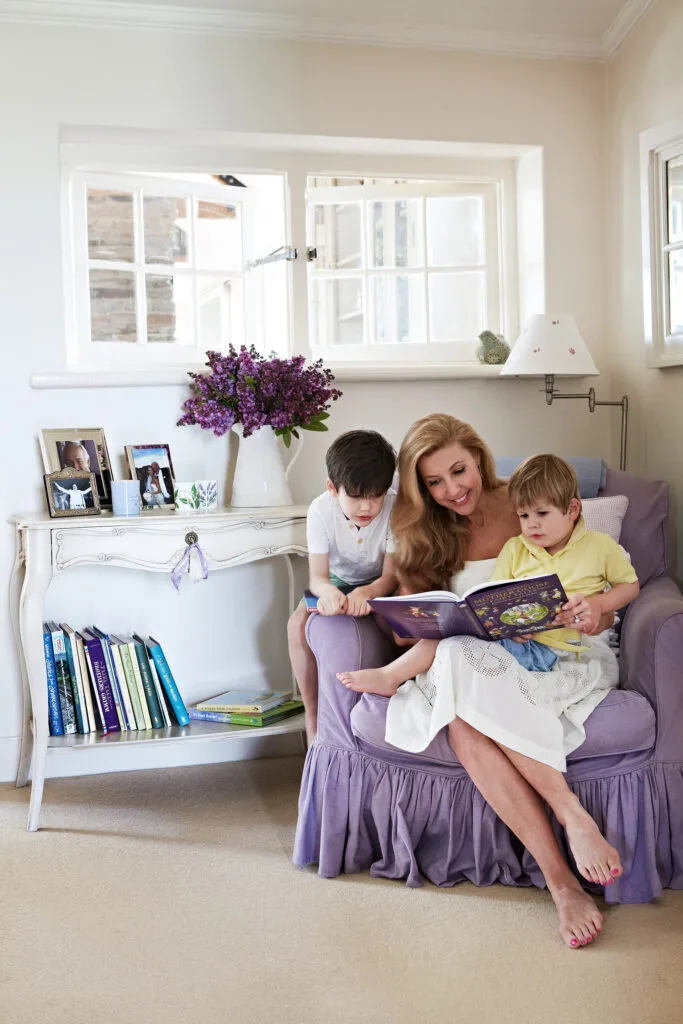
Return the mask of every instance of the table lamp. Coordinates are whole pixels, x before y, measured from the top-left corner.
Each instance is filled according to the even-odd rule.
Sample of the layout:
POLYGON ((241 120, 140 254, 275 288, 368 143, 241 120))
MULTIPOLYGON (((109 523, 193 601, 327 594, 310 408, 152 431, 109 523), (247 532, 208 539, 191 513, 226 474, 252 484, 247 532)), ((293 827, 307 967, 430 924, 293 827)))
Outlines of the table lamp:
POLYGON ((587 399, 590 413, 594 412, 597 406, 620 406, 622 410, 619 470, 625 470, 628 409, 628 398, 625 394, 619 401, 597 401, 592 387, 585 393, 562 393, 555 390, 554 376, 586 377, 600 374, 572 316, 565 314, 535 314, 529 320, 512 350, 501 371, 501 376, 544 377, 546 402, 549 406, 556 399, 587 399))

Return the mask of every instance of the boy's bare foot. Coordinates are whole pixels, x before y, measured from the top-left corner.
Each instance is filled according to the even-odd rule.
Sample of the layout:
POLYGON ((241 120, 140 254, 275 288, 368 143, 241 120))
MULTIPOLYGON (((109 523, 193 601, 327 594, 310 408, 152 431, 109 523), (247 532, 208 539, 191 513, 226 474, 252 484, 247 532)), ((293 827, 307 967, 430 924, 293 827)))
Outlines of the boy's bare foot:
POLYGON ((581 887, 577 880, 574 885, 570 883, 549 889, 559 916, 559 928, 562 939, 571 948, 576 949, 591 943, 602 930, 602 916, 593 900, 581 887))
POLYGON ((399 684, 391 678, 384 668, 379 668, 337 673, 338 680, 348 688, 357 692, 367 692, 389 697, 395 695, 399 684))
POLYGON ((623 870, 618 852, 602 835, 596 823, 580 804, 577 799, 563 822, 568 842, 580 874, 592 883, 605 886, 611 884, 622 874, 623 870))

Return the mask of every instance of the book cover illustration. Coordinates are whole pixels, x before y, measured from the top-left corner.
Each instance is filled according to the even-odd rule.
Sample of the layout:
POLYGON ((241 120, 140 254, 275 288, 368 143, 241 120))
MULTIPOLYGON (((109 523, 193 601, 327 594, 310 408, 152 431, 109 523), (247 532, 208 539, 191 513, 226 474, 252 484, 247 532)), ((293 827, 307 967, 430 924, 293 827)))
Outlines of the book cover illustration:
POLYGON ((553 574, 515 581, 492 581, 471 589, 462 598, 445 591, 369 600, 374 612, 385 620, 396 634, 402 637, 440 639, 457 635, 476 636, 486 640, 497 640, 528 636, 554 628, 553 621, 567 598, 558 576, 553 574))

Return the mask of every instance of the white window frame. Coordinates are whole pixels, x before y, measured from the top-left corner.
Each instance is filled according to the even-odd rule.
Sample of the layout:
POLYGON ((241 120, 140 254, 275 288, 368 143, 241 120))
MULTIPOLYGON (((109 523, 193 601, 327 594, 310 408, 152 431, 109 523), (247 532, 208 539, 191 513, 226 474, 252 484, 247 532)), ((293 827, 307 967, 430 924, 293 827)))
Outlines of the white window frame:
MULTIPOLYGON (((306 211, 306 188, 309 177, 362 177, 494 183, 499 191, 499 261, 501 280, 500 329, 511 345, 519 334, 520 308, 525 316, 544 305, 543 210, 543 152, 538 146, 250 133, 179 132, 132 129, 65 127, 60 132, 66 345, 66 364, 30 378, 33 387, 95 387, 186 383, 185 370, 195 370, 205 362, 188 361, 183 365, 149 363, 147 368, 122 365, 120 358, 99 367, 82 362, 77 343, 69 182, 73 171, 179 173, 229 169, 234 173, 283 175, 286 218, 283 246, 298 249, 299 259, 286 265, 288 304, 287 323, 282 325, 283 340, 289 338, 290 350, 311 359, 318 356, 309 346, 306 211), (532 195, 539 212, 530 227, 523 217, 518 231, 517 217, 532 195), (528 266, 527 249, 542 261, 528 266)), ((444 349, 441 362, 428 363, 422 350, 415 361, 376 362, 325 360, 339 380, 437 379, 498 376, 499 367, 479 364, 472 356, 446 359, 444 349)), ((253 338, 259 347, 258 323, 253 338)))
MULTIPOLYGON (((444 273, 455 273, 486 269, 486 322, 481 329, 489 329, 497 333, 503 330, 501 311, 504 304, 504 290, 501 253, 502 243, 500 227, 501 182, 424 180, 395 183, 388 182, 355 186, 329 186, 310 188, 307 193, 307 208, 317 205, 359 202, 360 209, 362 255, 360 268, 317 269, 314 260, 309 266, 309 281, 348 278, 362 280, 364 335, 361 345, 312 345, 313 329, 311 325, 309 338, 314 357, 334 362, 381 365, 387 363, 412 364, 474 361, 478 338, 471 338, 448 341, 431 341, 429 337, 429 298, 428 277, 444 273), (485 229, 484 250, 485 264, 469 267, 461 266, 427 266, 426 207, 427 197, 478 196, 483 200, 485 229), (420 221, 423 263, 416 267, 372 267, 365 242, 369 242, 366 227, 368 204, 374 200, 396 200, 403 198, 422 200, 420 221), (420 278, 424 281, 424 307, 420 342, 372 343, 370 336, 370 324, 374 313, 370 278, 387 275, 420 278)), ((313 305, 309 295, 309 324, 313 318, 313 305)), ((309 245, 315 241, 310 234, 311 226, 309 217, 309 245)))
MULTIPOLYGON (((246 287, 246 261, 248 257, 247 190, 238 186, 176 181, 150 174, 73 170, 69 176, 68 188, 69 256, 70 268, 69 281, 72 303, 72 329, 68 333, 70 363, 79 367, 96 368, 116 366, 136 369, 163 366, 201 365, 205 360, 205 348, 200 344, 199 307, 197 299, 197 283, 203 277, 220 277, 237 281, 243 291, 246 287), (145 263, 143 250, 143 192, 149 195, 188 198, 192 203, 202 200, 233 204, 239 208, 243 264, 240 269, 210 268, 198 269, 194 266, 145 263), (91 334, 91 310, 88 272, 93 269, 128 271, 135 275, 137 342, 93 340, 91 334), (133 197, 134 262, 91 259, 88 254, 87 193, 90 188, 131 193, 133 197), (147 334, 145 277, 149 274, 192 278, 194 299, 194 338, 170 342, 148 343, 147 334)), ((233 334, 244 335, 243 310, 248 304, 234 303, 231 312, 233 334)))
POLYGON ((668 254, 673 249, 683 249, 683 243, 668 244, 668 203, 667 162, 671 159, 683 156, 683 118, 676 119, 640 134, 640 172, 641 198, 644 329, 648 366, 659 368, 683 365, 683 332, 671 333, 668 328, 670 323, 670 302, 668 280, 668 254))

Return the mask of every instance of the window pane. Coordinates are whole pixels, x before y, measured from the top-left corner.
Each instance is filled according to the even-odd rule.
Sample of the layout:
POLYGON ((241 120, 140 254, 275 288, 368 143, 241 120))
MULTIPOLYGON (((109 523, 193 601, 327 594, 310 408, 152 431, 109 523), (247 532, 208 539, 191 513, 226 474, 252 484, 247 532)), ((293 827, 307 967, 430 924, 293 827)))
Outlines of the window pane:
POLYGON ((225 347, 229 342, 237 346, 244 342, 243 316, 243 289, 241 280, 215 276, 201 275, 196 282, 199 311, 200 344, 203 349, 225 347))
POLYGON ((190 275, 172 275, 148 274, 145 280, 147 304, 147 334, 149 343, 176 343, 188 345, 194 343, 193 286, 190 275))
POLYGON ((90 288, 91 336, 93 341, 137 342, 135 294, 135 276, 133 272, 110 270, 89 270, 90 288))
POLYGON ((188 263, 188 239, 187 200, 178 198, 149 196, 145 195, 143 201, 144 231, 144 262, 171 265, 188 263))
POLYGON ((428 197, 426 203, 428 265, 432 267, 443 266, 466 266, 481 265, 485 262, 484 249, 484 204, 481 196, 458 196, 454 197, 428 197))
POLYGON ((310 207, 313 224, 313 245, 317 248, 316 269, 359 269, 362 264, 361 250, 362 246, 361 235, 361 210, 360 203, 314 205, 310 207))
POLYGON ((424 342, 424 280, 422 275, 376 275, 371 278, 370 282, 372 301, 372 315, 373 343, 424 342))
POLYGON ((201 269, 216 270, 220 269, 241 271, 243 268, 242 233, 240 209, 234 205, 218 202, 199 200, 197 204, 197 215, 195 231, 196 245, 196 266, 201 269))
POLYGON ((133 197, 131 193, 108 190, 100 190, 88 189, 87 198, 88 242, 88 254, 91 259, 113 260, 129 262, 134 261, 133 197))
POLYGON ((442 273, 429 275, 430 333, 431 340, 436 342, 473 341, 486 326, 486 300, 485 271, 452 274, 442 273))
POLYGON ((377 267, 415 267, 423 265, 422 250, 422 234, 420 225, 421 203, 418 199, 370 200, 367 205, 369 227, 370 265, 377 267))
POLYGON ((357 278, 346 278, 342 279, 318 279, 313 282, 313 324, 314 344, 320 346, 337 346, 351 344, 363 345, 363 305, 362 282, 357 278))
POLYGON ((669 333, 683 333, 683 250, 676 250, 669 253, 669 289, 670 323, 669 333))
POLYGON ((669 224, 669 242, 683 241, 683 155, 667 162, 668 198, 669 224))

